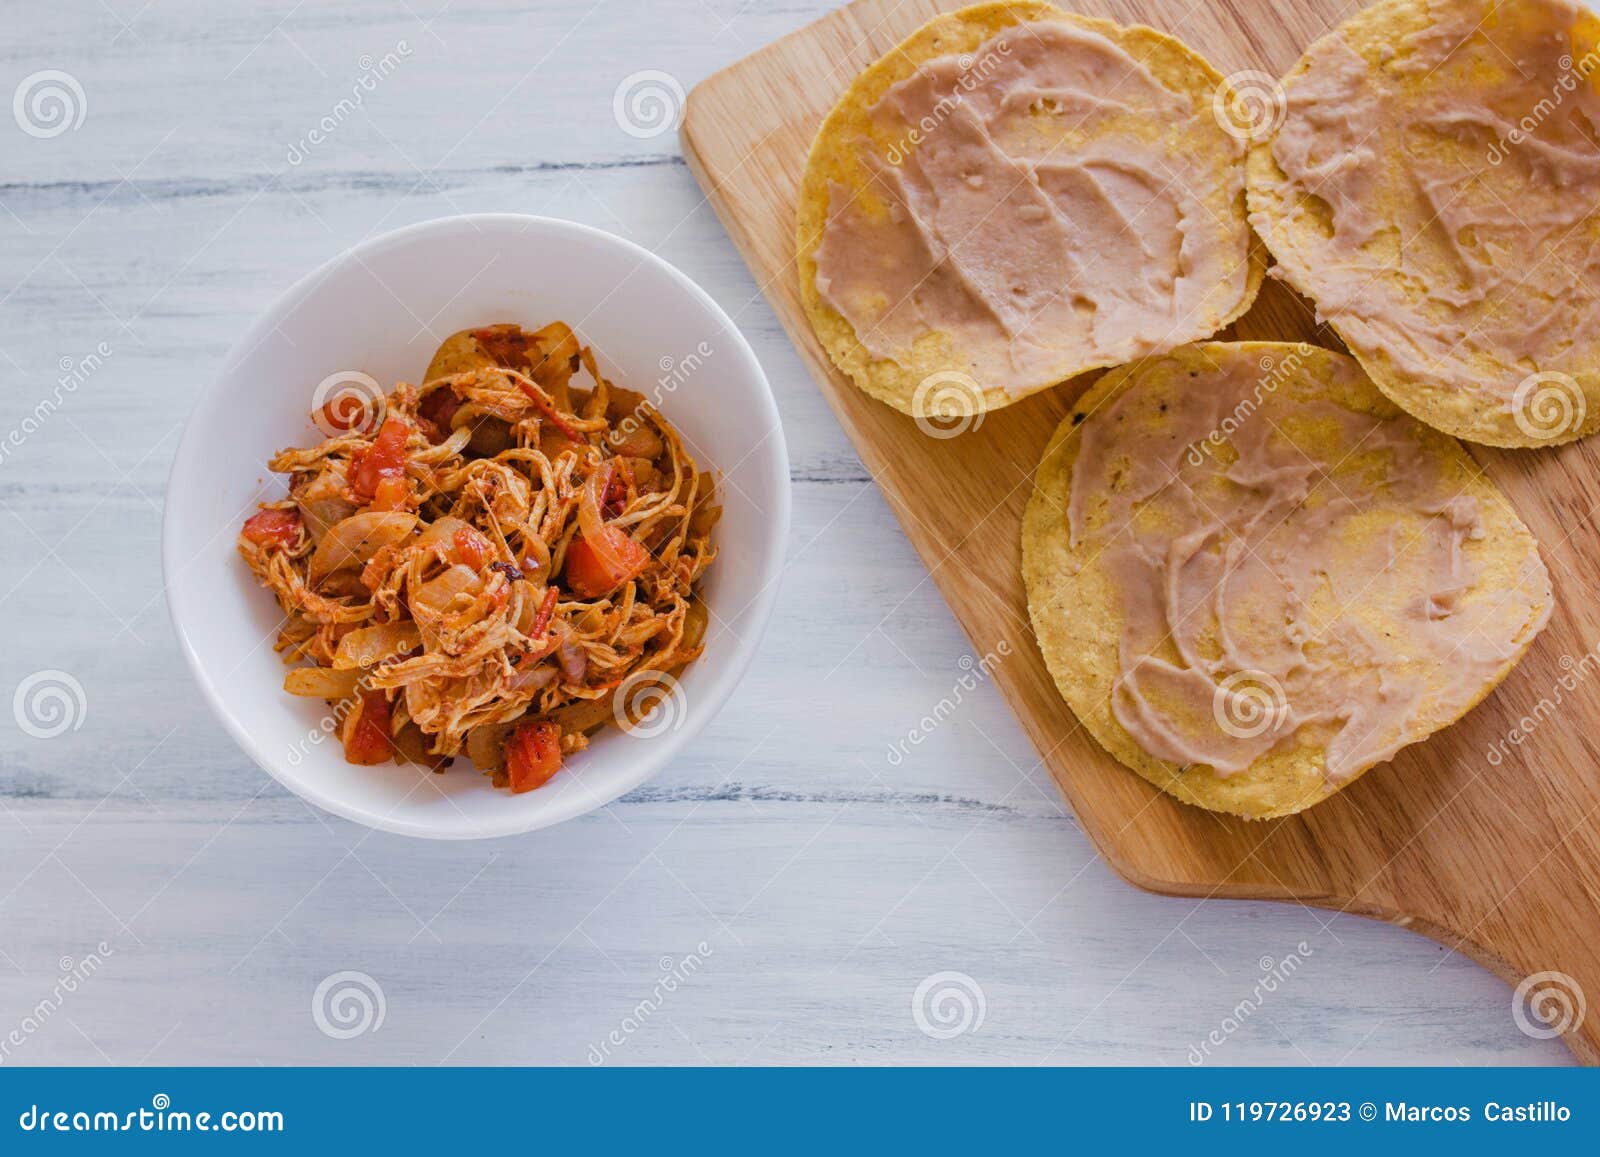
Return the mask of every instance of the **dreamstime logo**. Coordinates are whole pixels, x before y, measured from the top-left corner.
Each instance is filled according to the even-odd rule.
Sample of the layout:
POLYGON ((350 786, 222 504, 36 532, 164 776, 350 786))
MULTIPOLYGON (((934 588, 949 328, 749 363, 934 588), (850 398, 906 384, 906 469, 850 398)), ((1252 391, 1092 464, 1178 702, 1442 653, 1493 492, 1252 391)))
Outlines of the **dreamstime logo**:
POLYGON ((918 984, 911 998, 912 1018, 921 1032, 934 1039, 947 1040, 981 1029, 986 1013, 986 997, 979 983, 968 974, 956 971, 945 971, 930 975, 918 984))
POLYGON ((16 689, 13 698, 13 714, 18 725, 25 734, 38 739, 51 739, 82 726, 86 716, 87 702, 84 688, 76 678, 65 671, 46 669, 34 673, 23 679, 16 689))
POLYGON ((43 1028, 51 1017, 62 1009, 69 998, 91 979, 114 953, 114 949, 103 940, 91 951, 76 959, 71 956, 62 956, 58 962, 58 977, 51 991, 26 1010, 20 1022, 0 1039, 0 1064, 12 1058, 12 1053, 43 1028))
POLYGON ((981 426, 984 419, 984 391, 973 377, 961 371, 945 370, 936 372, 923 379, 914 392, 912 402, 916 425, 926 435, 940 439, 950 439, 981 426))
POLYGON ((1011 46, 1007 38, 1003 35, 992 42, 988 50, 976 58, 968 54, 961 55, 957 61, 960 73, 953 88, 938 99, 933 108, 885 151, 885 157, 891 166, 900 166, 921 143, 934 133, 963 102, 964 97, 990 76, 1011 53, 1011 46))
POLYGON ((334 1039, 349 1039, 381 1028, 386 1012, 385 994, 377 981, 368 974, 358 971, 341 971, 330 975, 318 984, 312 997, 311 1010, 314 1023, 327 1036, 334 1039))
POLYGON ((1570 654, 1562 654, 1557 661, 1563 672, 1553 683, 1548 693, 1542 695, 1531 711, 1521 716, 1502 738, 1489 746, 1486 751, 1487 762, 1492 766, 1499 766, 1510 753, 1510 748, 1522 746, 1541 727, 1555 717, 1570 695, 1600 667, 1600 642, 1576 659, 1570 654))
POLYGON ((706 360, 714 354, 714 347, 702 339, 689 354, 681 358, 664 355, 657 361, 661 373, 657 380, 656 402, 674 392, 704 366, 706 360))
POLYGON ((13 110, 15 122, 28 135, 41 139, 53 138, 81 126, 86 116, 87 100, 83 87, 75 77, 64 71, 49 69, 33 73, 22 80, 14 91, 13 110))
POLYGON ((61 372, 51 393, 38 401, 31 412, 25 415, 19 424, 0 438, 0 463, 4 463, 63 406, 67 397, 73 394, 97 372, 113 354, 112 346, 101 340, 89 354, 78 357, 64 355, 58 359, 58 368, 61 372))
POLYGON ((635 433, 648 423, 650 407, 659 409, 664 399, 694 377, 705 365, 714 352, 711 343, 701 340, 690 353, 680 358, 664 355, 657 361, 660 374, 648 400, 643 400, 619 422, 615 423, 607 438, 614 447, 625 445, 635 433))
POLYGON ((289 147, 285 158, 292 167, 302 164, 316 148, 327 141, 364 103, 368 95, 374 93, 381 82, 397 71, 403 61, 411 56, 413 51, 407 40, 403 39, 396 42, 395 48, 376 59, 370 54, 362 54, 358 60, 359 74, 351 84, 349 96, 343 97, 303 136, 289 147))
POLYGON ((1216 688, 1213 699, 1213 713, 1218 726, 1229 735, 1241 739, 1252 739, 1278 727, 1288 712, 1287 698, 1281 684, 1270 673, 1259 671, 1239 671, 1228 675, 1216 688))
POLYGON ((600 1066, 610 1059, 613 1051, 625 1044, 632 1035, 645 1027, 649 1021, 664 1005, 668 997, 689 982, 715 952, 707 941, 700 941, 693 951, 680 958, 664 955, 658 960, 659 975, 649 994, 635 1004, 614 1028, 598 1043, 591 1044, 587 1052, 587 1059, 592 1066, 600 1066))
POLYGON ((1575 379, 1566 374, 1554 371, 1541 371, 1528 376, 1519 384, 1511 400, 1511 409, 1516 426, 1528 437, 1540 440, 1550 440, 1576 433, 1586 420, 1586 396, 1575 379))
POLYGON ((613 95, 612 109, 615 123, 627 134, 638 139, 651 139, 671 130, 676 123, 686 98, 682 84, 671 74, 658 70, 651 69, 633 72, 620 82, 613 95))
POLYGON ((359 672, 353 687, 334 701, 331 710, 320 718, 315 726, 306 732, 302 738, 287 749, 286 757, 291 766, 300 767, 313 748, 326 741, 329 737, 340 733, 350 714, 361 701, 362 693, 373 689, 374 684, 408 659, 405 651, 381 657, 375 662, 365 659, 359 661, 355 670, 359 672))
POLYGON ((613 692, 612 708, 615 721, 624 732, 636 738, 652 738, 667 732, 681 729, 687 714, 687 699, 678 680, 664 672, 646 669, 630 674, 613 692))
POLYGON ((347 431, 365 436, 373 433, 382 425, 386 412, 386 401, 383 389, 373 377, 358 371, 339 371, 324 378, 315 389, 312 400, 313 421, 326 436, 337 437, 347 431))
POLYGON ((1543 971, 1528 976, 1517 985, 1512 998, 1512 1013, 1517 1026, 1525 1035, 1537 1039, 1549 1039, 1579 1028, 1586 1017, 1586 1002, 1582 988, 1572 976, 1558 971, 1543 971))
POLYGON ((994 649, 975 661, 970 655, 962 655, 957 664, 963 672, 952 687, 950 692, 939 700, 928 713, 923 715, 916 726, 888 747, 886 759, 891 766, 900 766, 910 754, 910 748, 919 746, 947 719, 953 716, 964 700, 966 695, 988 680, 1003 659, 1012 653, 1009 641, 1001 640, 994 649))
POLYGON ((1487 156, 1491 165, 1498 166, 1508 158, 1513 150, 1532 137, 1542 125, 1564 102, 1567 96, 1582 89, 1600 66, 1600 49, 1594 49, 1575 62, 1571 55, 1562 55, 1557 62, 1562 73, 1551 86, 1549 95, 1541 98, 1530 111, 1491 144, 1487 156))
POLYGON ((1218 125, 1231 136, 1242 141, 1249 141, 1269 135, 1280 127, 1287 115, 1287 100, 1283 87, 1275 77, 1258 70, 1243 70, 1227 77, 1214 90, 1212 104, 1213 115, 1218 125))
POLYGON ((1280 959, 1269 955, 1263 955, 1257 963, 1262 975, 1255 981, 1250 993, 1237 1002, 1223 1018, 1219 1025, 1197 1044, 1191 1044, 1188 1054, 1189 1063, 1194 1066, 1202 1065, 1209 1059, 1213 1051, 1227 1042, 1266 1002, 1266 998, 1274 993, 1299 971, 1313 954, 1312 948, 1302 940, 1280 959))
POLYGON ((1186 457, 1190 465, 1198 467, 1241 428, 1261 406, 1268 395, 1272 395, 1298 372, 1314 348, 1306 343, 1298 343, 1290 353, 1280 359, 1268 354, 1261 357, 1258 362, 1262 376, 1258 378, 1249 396, 1242 398, 1205 437, 1196 441, 1189 446, 1186 457))

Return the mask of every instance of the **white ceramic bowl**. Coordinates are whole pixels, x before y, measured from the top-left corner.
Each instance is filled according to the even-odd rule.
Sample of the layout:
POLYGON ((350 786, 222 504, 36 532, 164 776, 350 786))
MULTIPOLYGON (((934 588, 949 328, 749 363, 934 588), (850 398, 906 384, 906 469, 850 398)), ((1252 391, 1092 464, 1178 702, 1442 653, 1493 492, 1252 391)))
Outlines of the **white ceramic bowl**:
POLYGON ((683 273, 633 243, 572 222, 516 215, 470 215, 422 223, 376 238, 336 258, 288 290, 239 340, 191 416, 170 475, 163 527, 163 565, 170 612, 194 677, 214 710, 254 760, 292 791, 333 813, 388 831, 433 838, 481 838, 523 832, 586 813, 638 786, 686 746, 723 704, 751 660, 775 597, 789 519, 788 464, 776 406, 757 359, 725 313, 683 273), (281 620, 272 595, 257 585, 234 548, 239 525, 261 499, 285 494, 285 482, 264 464, 279 448, 321 440, 309 416, 314 388, 329 374, 356 369, 389 387, 399 380, 417 382, 439 340, 460 328, 509 321, 531 326, 565 319, 593 346, 609 379, 653 396, 701 463, 720 471, 725 512, 714 537, 721 550, 702 587, 712 614, 705 654, 683 672, 677 697, 661 703, 635 735, 607 727, 544 788, 517 796, 495 788, 463 758, 441 775, 401 765, 355 766, 344 762, 337 736, 326 732, 327 705, 283 693, 285 667, 271 645, 281 620))

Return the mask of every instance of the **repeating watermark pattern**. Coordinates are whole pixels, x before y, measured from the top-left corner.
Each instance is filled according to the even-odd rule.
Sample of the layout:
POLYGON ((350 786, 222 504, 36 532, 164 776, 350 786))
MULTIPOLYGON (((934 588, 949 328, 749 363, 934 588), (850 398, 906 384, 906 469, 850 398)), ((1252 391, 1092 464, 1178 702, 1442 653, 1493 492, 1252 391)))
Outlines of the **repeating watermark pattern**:
POLYGON ((1280 959, 1264 955, 1257 964, 1262 974, 1256 981, 1250 994, 1239 1001, 1215 1028, 1199 1044, 1191 1044, 1188 1054, 1189 1063, 1193 1066, 1203 1065, 1211 1056, 1213 1051, 1227 1042, 1264 1004, 1267 998, 1293 977, 1313 954, 1311 947, 1302 940, 1288 953, 1280 959))
POLYGON ((915 389, 912 402, 916 425, 926 435, 939 439, 950 439, 982 426, 985 414, 983 389, 971 375, 958 370, 942 370, 934 373, 923 379, 915 389))
POLYGON ((332 1039, 348 1039, 381 1029, 386 1013, 386 998, 381 985, 370 975, 360 971, 347 970, 334 973, 323 979, 316 987, 311 1002, 312 1019, 320 1031, 332 1039))
POLYGON ((1238 739, 1253 739, 1280 726, 1288 714, 1289 706, 1283 686, 1272 674, 1263 671, 1248 670, 1230 673, 1217 685, 1213 698, 1213 712, 1216 723, 1226 733, 1238 739))
POLYGON ((1285 90, 1277 78, 1265 72, 1251 69, 1236 72, 1224 79, 1213 92, 1212 111, 1217 124, 1230 136, 1246 142, 1267 137, 1281 126, 1287 114, 1287 100, 1285 90))
POLYGON ((658 363, 660 371, 652 397, 657 407, 665 397, 673 393, 703 367, 707 359, 714 355, 714 347, 703 339, 689 354, 681 358, 663 356, 658 363))
POLYGON ((302 137, 290 145, 285 158, 291 166, 300 166, 316 148, 325 143, 365 102, 367 98, 411 56, 413 51, 406 39, 397 40, 395 47, 378 58, 364 53, 358 60, 359 74, 351 84, 350 95, 342 98, 302 137))
POLYGON ((898 767, 909 757, 912 748, 919 746, 946 720, 952 716, 961 705, 966 695, 988 680, 1002 661, 1013 652, 1009 641, 1002 640, 995 648, 976 660, 969 655, 962 655, 957 664, 963 672, 953 685, 949 693, 942 697, 904 736, 888 746, 886 760, 892 766, 898 767))
POLYGON ((1526 977, 1517 985, 1512 998, 1512 1015, 1520 1031, 1534 1039, 1549 1039, 1577 1029, 1583 1024, 1587 1013, 1585 995, 1576 978, 1558 971, 1542 971, 1526 977))
POLYGON ((80 128, 87 114, 87 98, 83 85, 71 74, 55 68, 33 72, 19 83, 13 94, 13 114, 18 127, 30 136, 40 139, 49 139, 80 128))
POLYGON ((631 737, 648 739, 682 728, 688 712, 687 698, 678 680, 666 672, 646 669, 631 673, 613 692, 612 707, 614 719, 620 729, 631 737))
POLYGON ((87 698, 83 685, 70 673, 54 669, 46 669, 29 674, 18 684, 13 697, 13 715, 20 729, 33 738, 47 740, 81 728, 87 714, 87 698))
POLYGON ((930 112, 926 114, 900 138, 891 144, 884 154, 890 165, 898 167, 909 157, 914 149, 935 132, 963 102, 966 95, 994 73, 1012 51, 1009 41, 1003 34, 989 44, 983 54, 976 58, 966 53, 957 58, 960 71, 953 89, 939 98, 930 112))
POLYGON ((59 375, 51 393, 38 401, 30 412, 0 440, 0 464, 2 464, 34 434, 38 432, 55 412, 60 409, 69 395, 73 394, 95 374, 113 354, 112 346, 102 340, 89 354, 78 357, 64 355, 58 362, 59 375))
POLYGON ((601 1041, 590 1045, 586 1057, 591 1066, 601 1066, 610 1059, 614 1050, 621 1047, 636 1033, 641 1030, 664 1005, 668 996, 675 992, 703 967, 706 960, 715 953, 709 942, 701 941, 695 946, 695 950, 680 958, 663 955, 658 962, 659 975, 649 995, 639 1001, 601 1041))
POLYGON ((1521 382, 1513 394, 1510 405, 1514 421, 1520 431, 1528 437, 1540 440, 1560 438, 1579 430, 1585 423, 1587 402, 1586 397, 1577 381, 1567 374, 1555 371, 1542 371, 1530 375, 1521 382))
POLYGON ((366 689, 370 679, 370 673, 358 680, 354 694, 334 702, 331 710, 320 718, 317 724, 298 741, 290 746, 286 754, 287 760, 291 766, 298 767, 310 753, 312 749, 324 742, 328 737, 339 733, 346 718, 359 700, 360 692, 366 689))
POLYGON ((1575 660, 1570 654, 1564 654, 1557 660, 1563 672, 1552 685, 1548 693, 1542 695, 1531 711, 1521 717, 1505 736, 1491 744, 1486 751, 1487 762, 1492 766, 1499 766, 1510 753, 1510 748, 1522 746, 1542 725, 1551 720, 1566 701, 1566 697, 1571 694, 1600 667, 1600 643, 1596 643, 1591 649, 1575 660))
POLYGON ((41 1030, 55 1013, 60 1011, 72 995, 95 974, 114 953, 114 949, 102 940, 94 949, 78 959, 68 956, 62 957, 58 963, 59 976, 50 992, 24 1013, 19 1023, 12 1027, 0 1041, 0 1065, 10 1059, 14 1051, 27 1043, 28 1039, 41 1030))
POLYGON ((921 1032, 935 1040, 949 1040, 981 1029, 987 1010, 986 996, 980 984, 968 974, 957 971, 941 971, 924 978, 917 986, 911 997, 911 1010, 913 1021, 921 1032))
POLYGON ((349 695, 334 702, 330 711, 322 716, 314 727, 287 749, 286 758, 291 766, 298 767, 310 753, 311 749, 319 745, 329 737, 339 733, 347 717, 359 702, 363 692, 372 689, 373 680, 380 678, 393 666, 406 661, 407 656, 402 652, 373 661, 364 657, 355 668, 360 673, 349 695))
POLYGON ((1509 130, 1490 145, 1487 158, 1492 166, 1498 166, 1506 160, 1514 150, 1532 137, 1543 124, 1564 102, 1567 96, 1578 91, 1600 67, 1600 49, 1593 49, 1576 62, 1571 55, 1562 55, 1557 62, 1562 74, 1552 83, 1549 95, 1540 99, 1529 112, 1517 121, 1509 130))
POLYGON ((686 99, 684 87, 674 76, 664 71, 650 69, 633 72, 619 83, 613 94, 612 109, 615 123, 627 134, 637 139, 651 139, 672 130, 677 122, 686 99))
POLYGON ((1279 358, 1265 354, 1257 361, 1262 374, 1248 396, 1240 400, 1205 437, 1191 444, 1186 456, 1190 465, 1199 467, 1223 445, 1255 414, 1267 397, 1273 394, 1299 371, 1314 347, 1306 343, 1298 343, 1286 356, 1279 358))
POLYGON ((335 437, 348 432, 369 436, 383 424, 386 413, 386 397, 381 385, 371 376, 360 371, 346 370, 330 374, 319 383, 313 392, 312 405, 313 420, 325 436, 335 437))
POLYGON ((690 353, 680 358, 663 355, 658 362, 660 373, 648 398, 614 425, 607 437, 614 447, 626 445, 634 434, 646 424, 645 404, 659 411, 664 400, 693 378, 714 354, 714 347, 702 339, 690 353))

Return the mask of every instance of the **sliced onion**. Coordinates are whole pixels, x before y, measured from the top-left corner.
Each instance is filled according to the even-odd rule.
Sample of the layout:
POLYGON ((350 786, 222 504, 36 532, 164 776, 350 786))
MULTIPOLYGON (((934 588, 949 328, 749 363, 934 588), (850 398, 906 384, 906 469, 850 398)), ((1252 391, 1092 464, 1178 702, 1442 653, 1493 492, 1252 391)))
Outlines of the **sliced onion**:
POLYGON ((603 538, 604 522, 602 511, 605 493, 610 481, 612 468, 610 462, 603 462, 589 477, 582 488, 578 510, 579 525, 581 537, 597 550, 603 538))
POLYGON ((411 605, 440 614, 444 614, 461 594, 475 595, 482 589, 483 579, 477 571, 463 564, 457 564, 452 566, 441 575, 425 584, 411 596, 411 605))
POLYGON ((399 758, 414 764, 439 770, 450 762, 450 757, 434 753, 431 749, 431 742, 429 738, 414 721, 407 720, 396 732, 393 737, 393 743, 399 758))
POLYGON ((284 688, 287 693, 294 696, 334 700, 344 699, 355 694, 361 674, 358 670, 337 671, 317 666, 294 668, 286 674, 284 688))
POLYGON ((720 519, 723 509, 720 505, 712 504, 697 506, 690 520, 689 530, 692 535, 699 536, 708 535, 714 528, 720 519))
POLYGON ((313 584, 329 574, 347 567, 365 565, 383 546, 397 543, 410 534, 417 522, 416 514, 408 512, 379 512, 367 511, 343 519, 330 528, 319 543, 309 563, 309 576, 313 584))
POLYGON ((303 498, 296 501, 303 521, 313 541, 319 541, 333 526, 354 514, 357 508, 354 504, 340 497, 303 498))
POLYGON ((563 733, 586 733, 598 727, 615 721, 612 696, 606 695, 594 700, 584 699, 571 703, 550 713, 547 718, 561 727, 563 733))
POLYGON ((511 677, 509 684, 511 690, 518 692, 542 690, 556 679, 558 672, 554 667, 542 663, 525 670, 521 670, 511 677))
POLYGON ((334 571, 318 584, 318 592, 322 597, 333 599, 352 597, 365 600, 372 594, 361 580, 361 572, 353 569, 334 571))
POLYGON ((342 496, 347 483, 344 467, 336 463, 326 465, 304 485, 290 491, 299 509, 304 525, 313 542, 319 542, 330 528, 356 512, 357 506, 342 496))
POLYGON ((526 552, 520 567, 525 578, 531 582, 543 582, 547 578, 551 559, 549 547, 542 539, 535 536, 525 539, 526 552))
POLYGON ((515 727, 516 723, 481 724, 468 732, 466 739, 466 752, 474 767, 481 771, 497 771, 504 766, 504 744, 515 727))
POLYGON ((394 621, 351 631, 341 639, 334 657, 334 668, 341 671, 368 670, 392 656, 409 651, 421 645, 420 633, 415 623, 408 621, 394 621))
POLYGON ((418 537, 417 544, 424 547, 442 545, 448 548, 453 547, 454 537, 459 529, 472 529, 464 520, 446 515, 434 521, 426 527, 418 537))
POLYGON ((721 517, 722 507, 716 500, 716 485, 713 476, 708 473, 701 473, 696 476, 695 487, 691 500, 693 507, 689 528, 692 535, 707 535, 721 517))
POLYGON ((705 636, 709 615, 708 608, 701 599, 696 598, 689 602, 685 613, 682 640, 684 646, 692 648, 700 645, 705 636))

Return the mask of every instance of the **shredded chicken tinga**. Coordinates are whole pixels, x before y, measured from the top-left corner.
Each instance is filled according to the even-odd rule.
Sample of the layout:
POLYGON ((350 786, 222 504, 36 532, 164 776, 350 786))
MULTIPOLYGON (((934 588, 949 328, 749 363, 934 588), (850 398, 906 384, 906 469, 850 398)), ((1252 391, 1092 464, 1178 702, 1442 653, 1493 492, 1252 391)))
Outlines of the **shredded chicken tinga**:
POLYGON ((541 786, 605 723, 631 724, 661 696, 632 690, 664 683, 701 652, 707 614, 694 586, 716 555, 709 536, 720 514, 712 476, 698 468, 675 431, 641 395, 604 380, 590 349, 559 321, 531 333, 509 324, 462 332, 445 341, 420 388, 402 382, 383 400, 336 396, 317 417, 329 437, 313 448, 282 450, 269 467, 291 477, 289 498, 268 504, 245 522, 237 546, 253 572, 275 595, 288 621, 275 644, 287 661, 311 660, 287 672, 286 692, 332 701, 346 760, 363 765, 405 760, 440 770, 462 751, 499 786, 521 793, 541 786))

